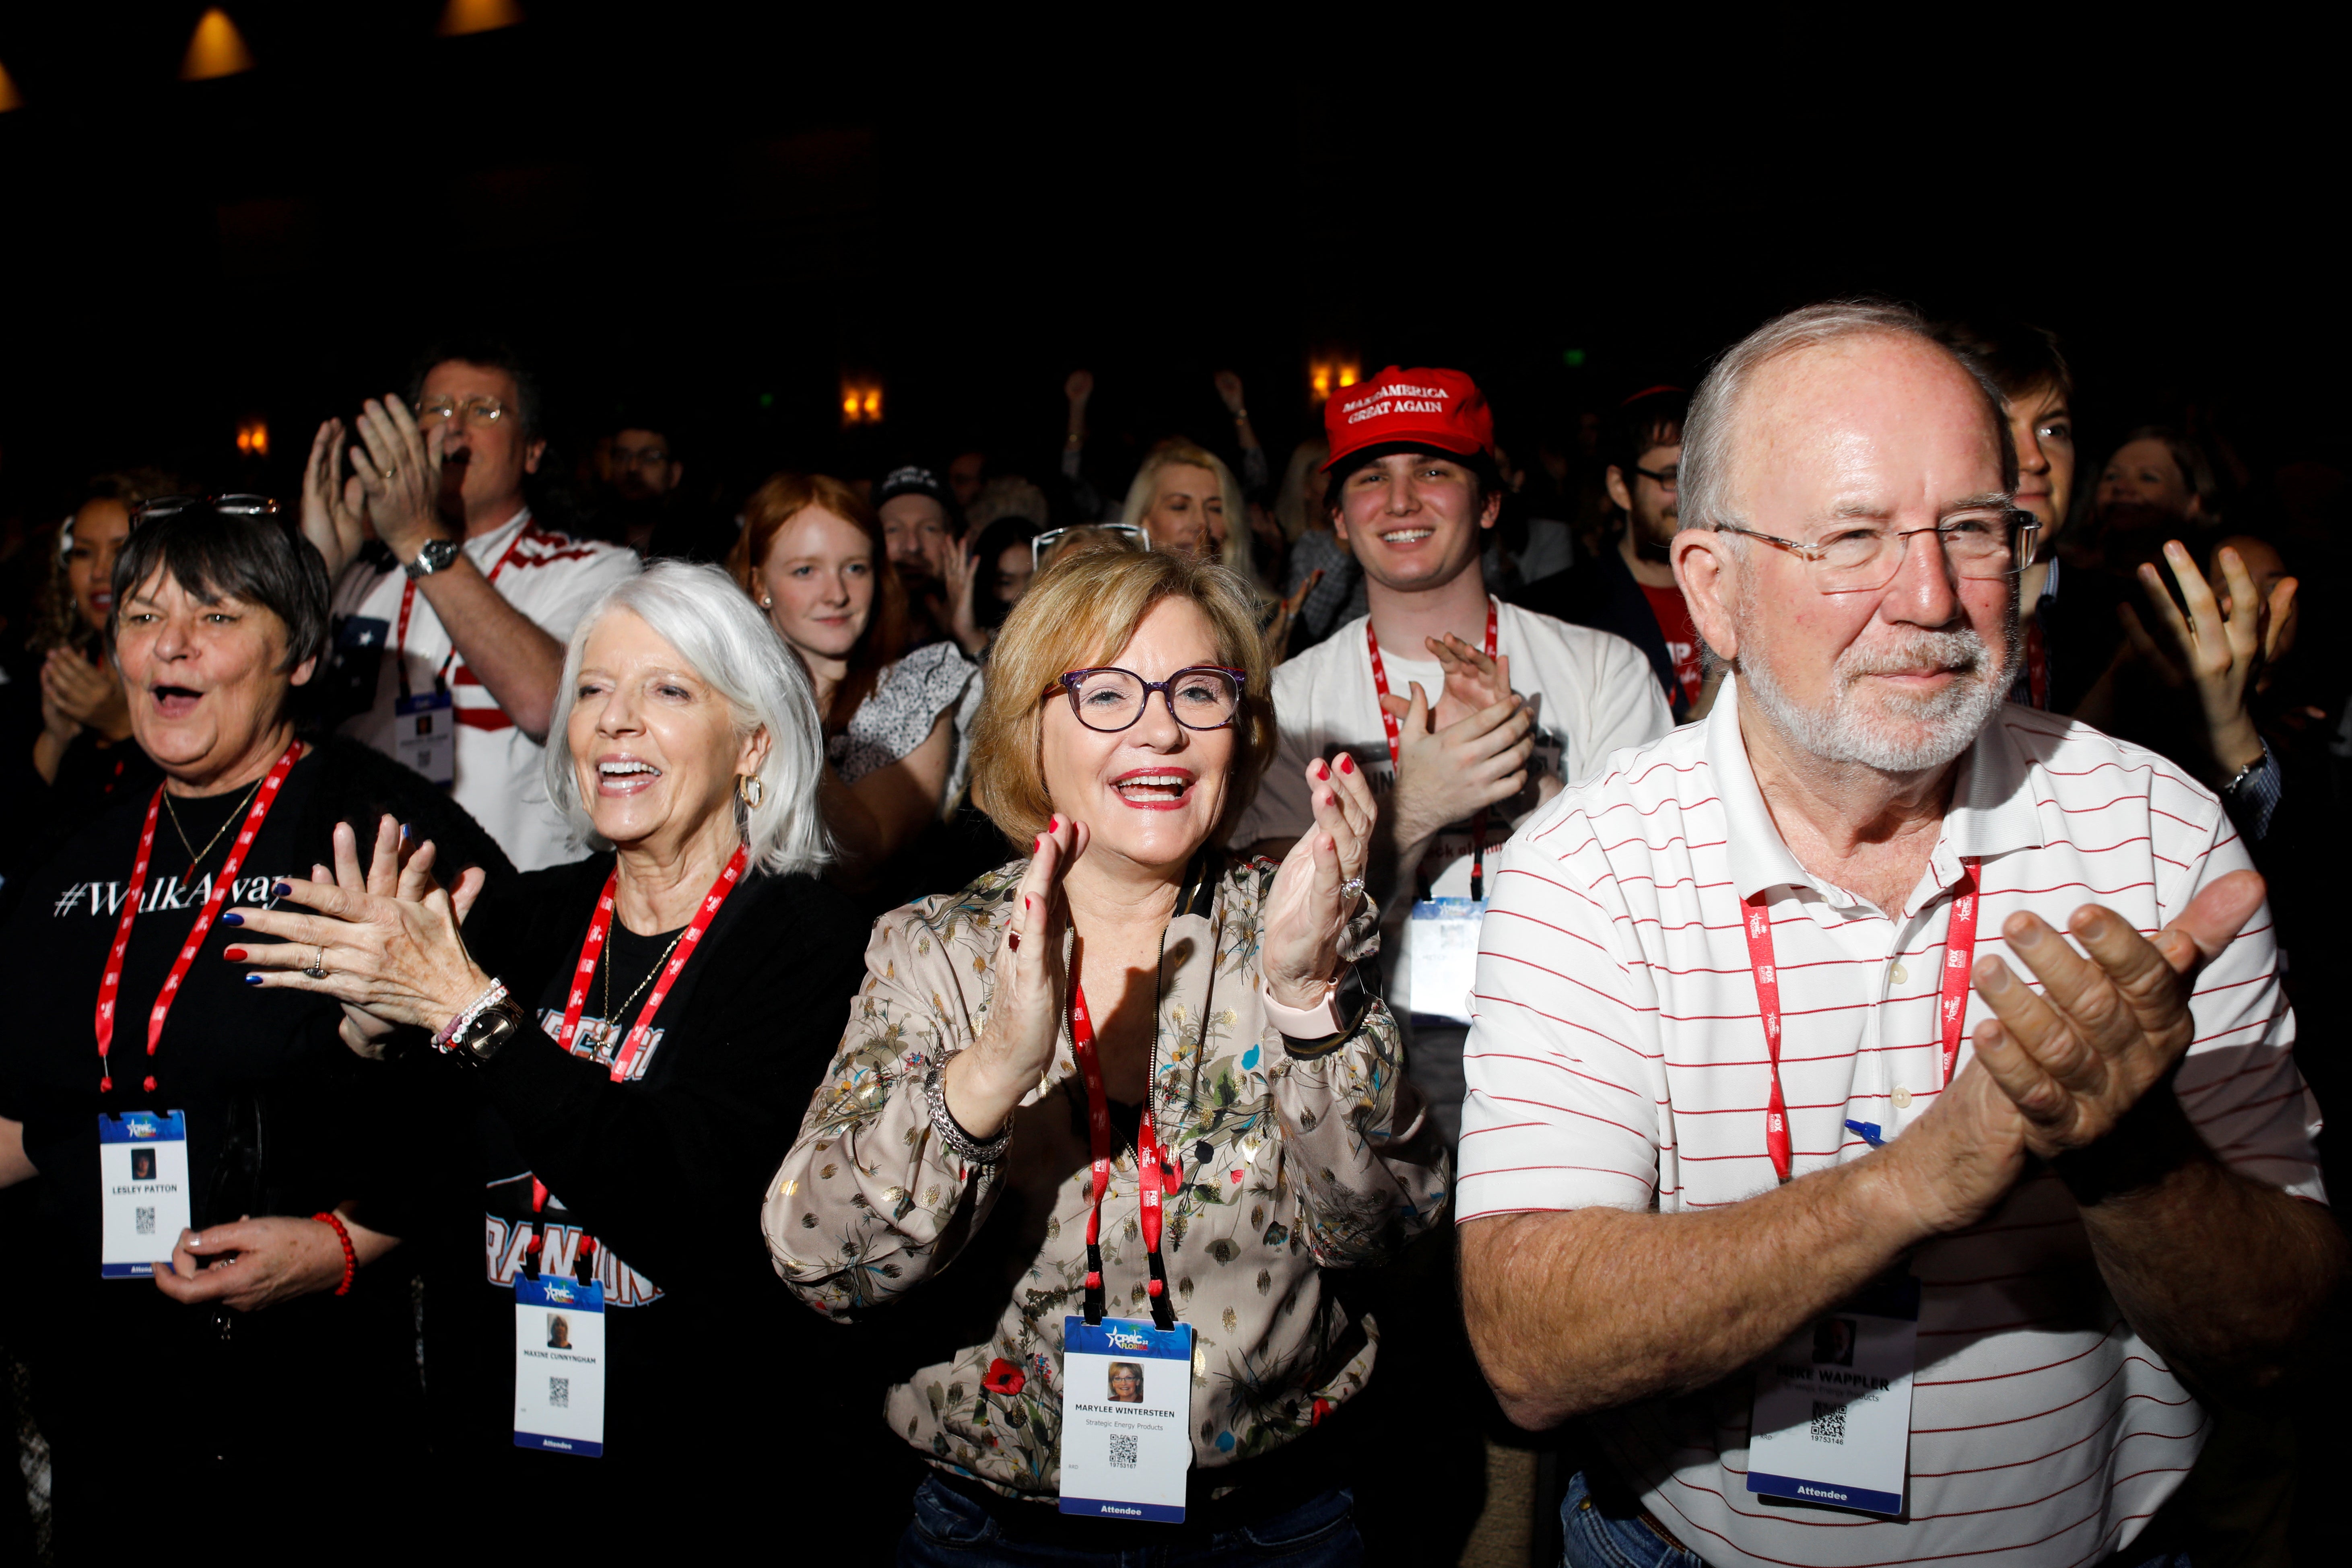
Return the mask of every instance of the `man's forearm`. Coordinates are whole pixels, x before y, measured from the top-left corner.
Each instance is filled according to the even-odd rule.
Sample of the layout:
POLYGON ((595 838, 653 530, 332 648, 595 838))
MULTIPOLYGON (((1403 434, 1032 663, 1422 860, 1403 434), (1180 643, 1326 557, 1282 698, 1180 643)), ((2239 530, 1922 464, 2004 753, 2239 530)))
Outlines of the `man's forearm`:
POLYGON ((2286 1371, 2286 1351, 2312 1327, 2342 1279, 2346 1265, 2346 1239, 2328 1211, 2231 1171, 2206 1149, 2168 1093, 2135 1110, 2139 1169, 2117 1168, 2116 1162, 2062 1160, 2058 1168, 2077 1197, 2093 1251, 2109 1291, 2137 1332, 2205 1394, 2259 1391, 2276 1384, 2286 1371), (2150 1168, 2169 1166, 2150 1180, 2150 1168))
POLYGON ((450 568, 421 579, 419 585, 467 665, 504 711, 536 742, 546 739, 564 657, 564 647, 508 602, 467 557, 461 556, 450 568))
POLYGON ((1473 1347, 1506 1412, 1521 1426, 1541 1430, 1572 1415, 1707 1386, 1766 1353, 1801 1325, 1853 1292, 1928 1234, 1885 1189, 1875 1155, 1811 1174, 1727 1208, 1706 1213, 1640 1214, 1608 1208, 1522 1214, 1470 1221, 1461 1230, 1464 1305, 1473 1347))

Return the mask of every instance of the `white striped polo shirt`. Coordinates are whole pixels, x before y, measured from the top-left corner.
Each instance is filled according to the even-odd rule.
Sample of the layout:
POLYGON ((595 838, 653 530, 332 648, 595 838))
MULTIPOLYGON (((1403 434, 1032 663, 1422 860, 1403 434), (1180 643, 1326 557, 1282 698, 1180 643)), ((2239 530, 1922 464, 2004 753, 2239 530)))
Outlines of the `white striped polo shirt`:
MULTIPOLYGON (((1846 1121, 1877 1123, 1891 1139, 1932 1104, 1939 1087, 1938 988, 1951 893, 1966 858, 1981 859, 1978 953, 2000 955, 2030 981, 1999 934, 2011 911, 2030 909, 2062 931, 2074 909, 2095 900, 2154 935, 2210 880, 2251 862, 2214 796, 2162 758, 2056 716, 2005 706, 1962 761, 1952 805, 1921 886, 1892 917, 1802 869, 1765 810, 1740 736, 1736 688, 1727 682, 1708 720, 1624 753, 1528 822, 1502 853, 1481 939, 1456 1199, 1457 1218, 1600 1205, 1670 1213, 1730 1205, 1774 1185, 1763 1128, 1769 1072, 1741 921, 1742 900, 1768 889, 1784 1026, 1781 1067, 1797 1175, 1866 1153, 1846 1121)), ((1610 1449, 1658 1519, 1713 1564, 2088 1563, 2126 1543, 2178 1485, 2202 1447, 2207 1418, 2106 1294, 2072 1198, 2054 1176, 2029 1177, 1979 1226, 1916 1248, 1912 1264, 1923 1285, 1906 1521, 1761 1502, 1744 1489, 1751 1380, 1743 1373, 1694 1396, 1641 1404, 1601 1418, 1610 1449)), ((2325 1202, 2313 1147, 2320 1116, 2290 1054, 2294 1036, 2267 908, 2197 980, 2194 1043, 2175 1080, 2179 1100, 2210 1145, 2235 1170, 2295 1194, 2325 1202)), ((1971 994, 1968 1028, 1990 1011, 1971 994)))

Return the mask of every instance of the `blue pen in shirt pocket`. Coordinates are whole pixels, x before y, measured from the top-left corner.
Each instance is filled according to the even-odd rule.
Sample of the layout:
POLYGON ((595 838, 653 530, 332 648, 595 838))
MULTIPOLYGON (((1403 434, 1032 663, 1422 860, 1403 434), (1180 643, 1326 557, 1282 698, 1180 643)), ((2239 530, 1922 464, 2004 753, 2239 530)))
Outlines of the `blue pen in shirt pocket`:
POLYGON ((1875 1123, 1848 1120, 1843 1123, 1846 1128, 1859 1136, 1873 1149, 1883 1147, 1885 1141, 1882 1129, 1875 1123))

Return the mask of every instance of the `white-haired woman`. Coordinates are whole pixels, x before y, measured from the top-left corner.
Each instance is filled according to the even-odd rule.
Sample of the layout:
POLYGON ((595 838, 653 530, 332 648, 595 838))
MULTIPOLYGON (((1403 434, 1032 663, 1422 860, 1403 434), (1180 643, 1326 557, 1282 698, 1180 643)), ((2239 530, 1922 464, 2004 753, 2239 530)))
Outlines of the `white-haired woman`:
MULTIPOLYGON (((828 851, 818 807, 822 732, 806 676, 738 587, 717 567, 665 562, 611 589, 577 626, 558 693, 545 775, 550 796, 600 851, 586 860, 506 879, 458 921, 449 893, 373 897, 349 832, 339 837, 335 880, 294 881, 285 900, 320 912, 240 910, 248 930, 286 941, 247 955, 263 985, 319 989, 408 1037, 415 1087, 426 1104, 463 1108, 457 1201, 406 1234, 439 1237, 472 1278, 427 1350, 435 1390, 454 1392, 452 1447, 471 1451, 480 1508, 588 1479, 575 1456, 601 1452, 630 1483, 598 1489, 590 1521, 606 1547, 758 1505, 777 1458, 793 1447, 767 1401, 775 1386, 810 1387, 812 1357, 791 1333, 744 1338, 741 1324, 781 1320, 755 1220, 762 1183, 789 1148, 859 972, 860 924, 814 875, 828 851), (551 1351, 545 1315, 561 1307, 572 1345, 551 1351)), ((373 848, 378 887, 401 850, 389 829, 373 848)))

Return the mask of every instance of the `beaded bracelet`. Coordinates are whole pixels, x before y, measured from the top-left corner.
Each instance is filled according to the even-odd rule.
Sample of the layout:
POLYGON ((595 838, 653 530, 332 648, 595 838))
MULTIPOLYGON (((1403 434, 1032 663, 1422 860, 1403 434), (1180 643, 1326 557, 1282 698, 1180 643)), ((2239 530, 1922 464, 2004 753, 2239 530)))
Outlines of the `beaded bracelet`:
POLYGON ((446 1052, 467 1027, 484 1013, 507 996, 507 990, 501 981, 493 980, 490 987, 466 1008, 457 1014, 432 1040, 433 1047, 446 1052))
POLYGON ((1009 1144, 1012 1128, 1009 1119, 1004 1129, 992 1140, 982 1142, 959 1123, 947 1105, 943 1090, 943 1064, 932 1067, 925 1079, 924 1090, 931 1122, 946 1144, 972 1164, 992 1164, 1002 1159, 1009 1144))
POLYGON ((353 1282, 357 1265, 355 1248, 343 1221, 333 1212, 320 1212, 312 1216, 315 1221, 329 1225, 335 1231, 345 1260, 341 1280, 332 1293, 337 1297, 348 1295, 353 1282))

